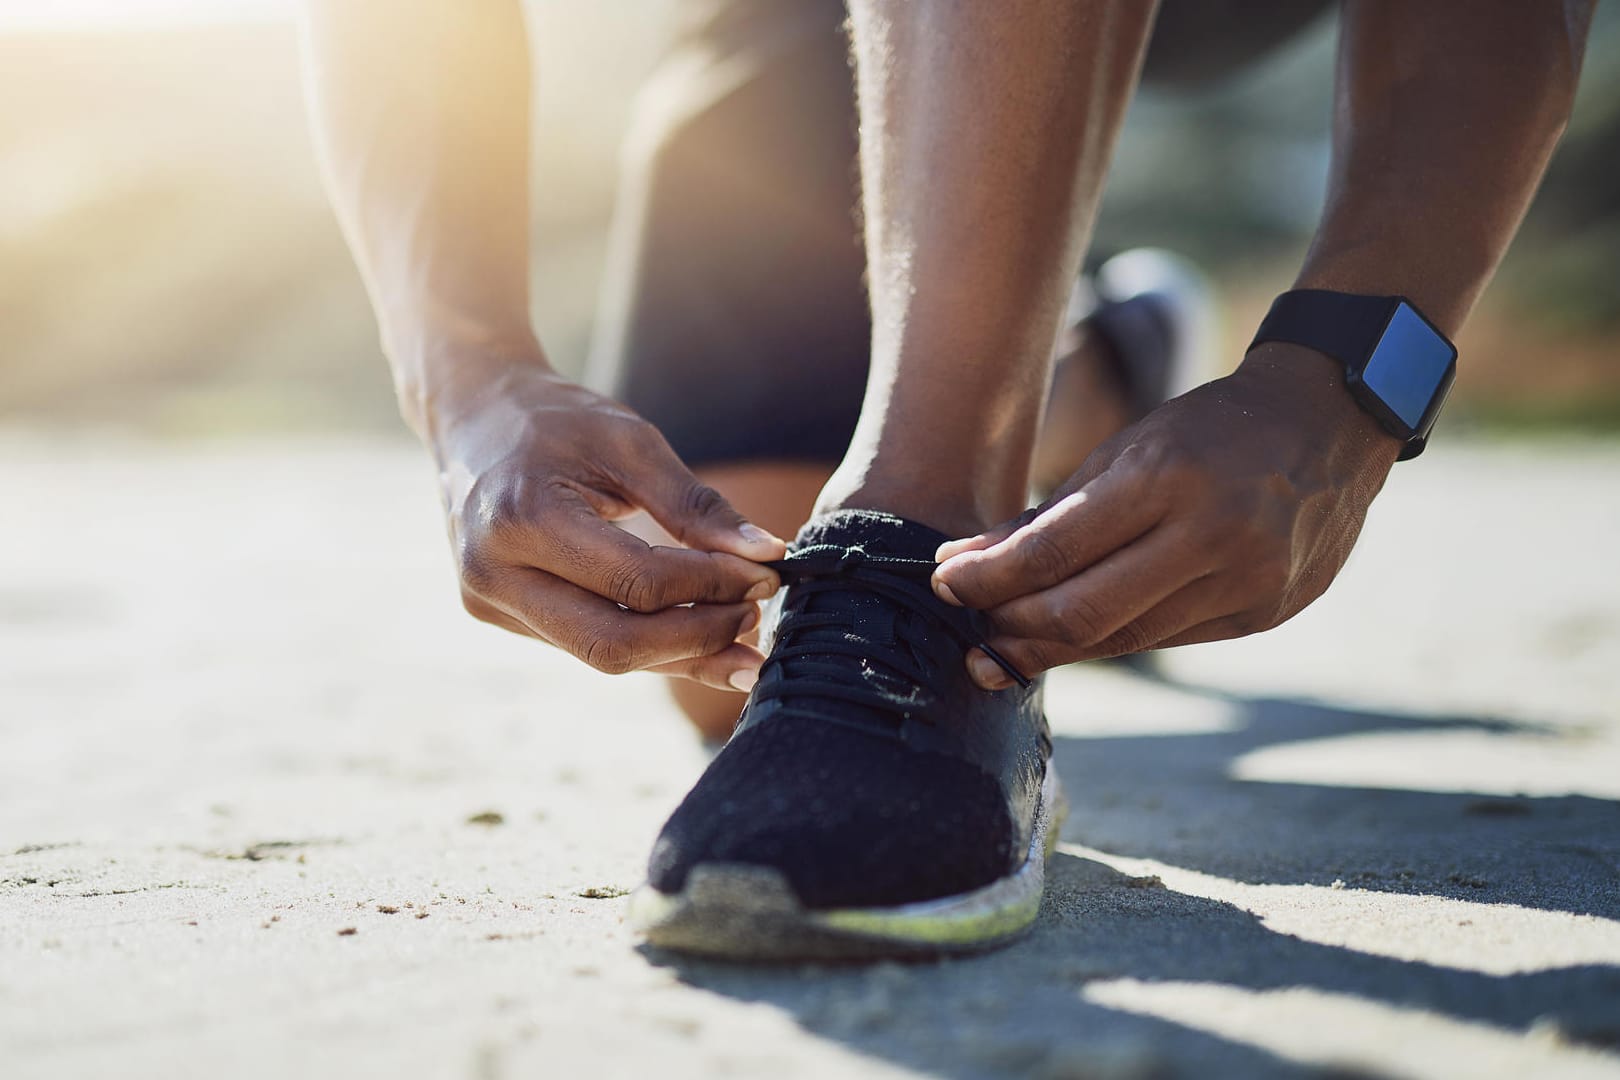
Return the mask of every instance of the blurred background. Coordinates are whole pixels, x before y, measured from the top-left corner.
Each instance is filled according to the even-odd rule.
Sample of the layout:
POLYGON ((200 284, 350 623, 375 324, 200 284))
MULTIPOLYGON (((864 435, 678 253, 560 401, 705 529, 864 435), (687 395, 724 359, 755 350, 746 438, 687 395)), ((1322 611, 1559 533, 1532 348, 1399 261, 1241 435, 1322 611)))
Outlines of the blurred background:
MULTIPOLYGON (((79 426, 173 436, 344 429, 402 435, 365 298, 325 205, 305 125, 292 0, 0 0, 0 423, 12 428, 79 426)), ((1313 224, 1325 178, 1332 36, 1329 22, 1259 69, 1197 102, 1147 94, 1135 104, 1100 223, 1097 251, 1154 243, 1188 253, 1206 265, 1228 299, 1228 355, 1234 357, 1260 309, 1286 281, 1313 224)), ((1600 9, 1576 116, 1524 231, 1463 340, 1464 373, 1447 424, 1495 435, 1620 431, 1620 16, 1620 12, 1600 9)), ((556 362, 578 369, 586 350, 621 137, 638 84, 655 63, 674 20, 673 0, 604 4, 535 0, 529 5, 538 69, 533 302, 542 337, 556 362)))
MULTIPOLYGON (((1522 235, 1463 338, 1464 370, 1438 445, 1380 495, 1343 582, 1287 626, 1254 638, 1174 650, 1155 678, 1094 665, 1054 673, 1049 703, 1076 808, 1045 936, 976 964, 696 976, 633 950, 619 897, 637 883, 657 827, 707 759, 653 679, 600 678, 565 655, 463 616, 428 462, 401 424, 365 297, 323 195, 305 122, 293 0, 0 0, 0 670, 0 1077, 263 1077, 867 1075, 1530 1076, 1596 1074, 1620 1041, 1620 431, 1620 9, 1600 8, 1576 117, 1522 235)), ((1143 95, 1134 107, 1098 229, 1097 254, 1152 243, 1192 255, 1222 290, 1228 364, 1301 255, 1325 184, 1333 28, 1321 25, 1272 61, 1197 101, 1143 95)), ((577 371, 587 352, 623 133, 635 95, 674 28, 679 0, 530 0, 536 87, 532 309, 551 358, 577 371)))

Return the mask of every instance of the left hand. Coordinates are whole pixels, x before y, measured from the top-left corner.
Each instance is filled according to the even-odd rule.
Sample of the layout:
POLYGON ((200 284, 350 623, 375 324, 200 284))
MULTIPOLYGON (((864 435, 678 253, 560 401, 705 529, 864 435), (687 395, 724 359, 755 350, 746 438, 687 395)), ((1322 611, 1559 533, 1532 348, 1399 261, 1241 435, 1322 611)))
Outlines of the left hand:
MULTIPOLYGON (((1081 660, 1248 635, 1284 623, 1323 593, 1344 564, 1401 445, 1354 402, 1337 364, 1298 345, 1270 344, 1253 350, 1237 372, 1167 403, 1098 448, 1048 500, 1010 523, 940 547, 933 586, 942 599, 987 611, 995 630, 989 644, 1027 675, 1081 660)), ((1006 673, 975 649, 967 661, 975 682, 991 690, 1011 685, 1006 673)))

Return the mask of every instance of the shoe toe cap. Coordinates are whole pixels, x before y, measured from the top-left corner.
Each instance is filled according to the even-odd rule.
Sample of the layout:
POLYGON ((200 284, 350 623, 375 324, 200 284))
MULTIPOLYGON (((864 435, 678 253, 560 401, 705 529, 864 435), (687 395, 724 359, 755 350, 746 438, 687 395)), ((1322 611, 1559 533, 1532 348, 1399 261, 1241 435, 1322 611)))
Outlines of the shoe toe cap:
POLYGON ((838 725, 788 716, 742 732, 715 760, 664 828, 649 860, 649 882, 662 893, 680 893, 692 868, 708 862, 769 866, 787 878, 800 902, 810 909, 892 905, 952 895, 980 887, 1007 873, 1015 863, 1015 831, 1004 795, 993 777, 963 760, 911 749, 902 743, 838 725))

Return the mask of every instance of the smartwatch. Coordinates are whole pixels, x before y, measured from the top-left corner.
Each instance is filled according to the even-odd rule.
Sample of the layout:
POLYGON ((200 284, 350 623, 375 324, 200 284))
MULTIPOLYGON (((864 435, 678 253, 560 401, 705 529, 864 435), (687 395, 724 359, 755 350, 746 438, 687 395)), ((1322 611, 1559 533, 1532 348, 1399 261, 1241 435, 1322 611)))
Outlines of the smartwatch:
POLYGON ((1419 455, 1455 379, 1457 350, 1451 342, 1404 297, 1362 295, 1302 288, 1280 294, 1274 301, 1249 348, 1271 341, 1297 344, 1329 356, 1344 365, 1348 389, 1360 406, 1378 420, 1383 428, 1405 442, 1399 461, 1419 455))

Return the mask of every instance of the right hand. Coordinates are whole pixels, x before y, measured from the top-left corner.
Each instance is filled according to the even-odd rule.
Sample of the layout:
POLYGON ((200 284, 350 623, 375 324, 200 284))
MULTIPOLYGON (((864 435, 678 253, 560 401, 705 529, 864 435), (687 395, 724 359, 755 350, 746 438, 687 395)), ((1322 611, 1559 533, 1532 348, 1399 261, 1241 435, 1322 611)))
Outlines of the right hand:
POLYGON ((737 639, 758 624, 759 601, 775 592, 779 578, 759 561, 782 558, 785 542, 746 522, 719 494, 696 479, 653 426, 622 405, 562 378, 542 362, 497 364, 454 404, 434 409, 431 434, 466 610, 483 621, 554 644, 605 673, 654 670, 724 689, 747 689, 756 677, 763 655, 737 639), (643 509, 685 547, 652 546, 610 523, 643 509))

